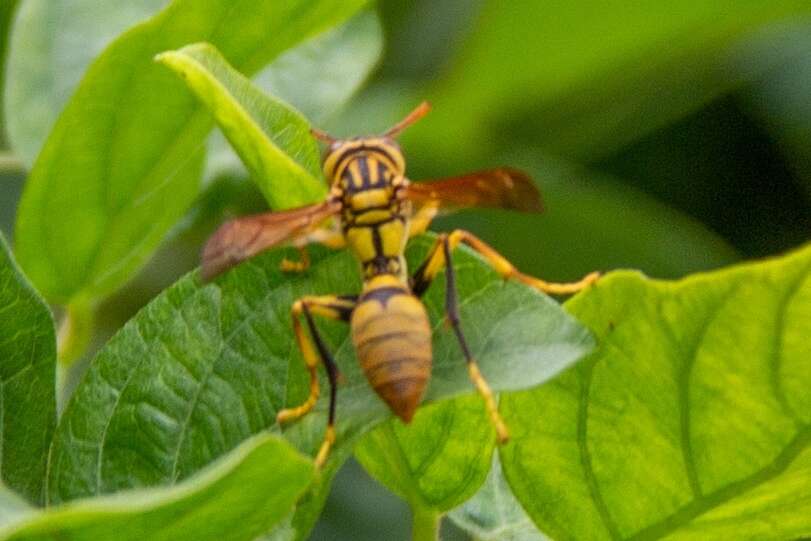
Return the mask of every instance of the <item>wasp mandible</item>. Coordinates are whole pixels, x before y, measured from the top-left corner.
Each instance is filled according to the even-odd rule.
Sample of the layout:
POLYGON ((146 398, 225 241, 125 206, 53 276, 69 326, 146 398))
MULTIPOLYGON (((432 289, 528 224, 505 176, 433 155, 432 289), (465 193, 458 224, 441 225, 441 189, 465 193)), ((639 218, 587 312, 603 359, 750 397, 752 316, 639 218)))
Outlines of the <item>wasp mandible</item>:
POLYGON ((395 139, 399 133, 425 115, 431 107, 425 101, 400 122, 380 136, 337 139, 315 128, 312 135, 329 145, 323 161, 323 171, 332 184, 326 201, 305 207, 238 218, 222 225, 209 239, 203 250, 202 275, 207 280, 264 250, 286 242, 300 249, 300 261, 283 260, 283 271, 304 271, 309 264, 305 246, 313 242, 337 249, 347 246, 360 262, 364 284, 359 295, 306 296, 294 302, 292 310, 294 333, 311 380, 308 399, 297 407, 280 410, 276 419, 282 424, 305 416, 315 405, 320 393, 317 372, 319 362, 324 364, 330 385, 329 413, 324 439, 315 461, 322 467, 335 440, 337 365, 315 326, 314 315, 348 322, 359 363, 373 389, 402 421, 409 423, 426 389, 432 366, 431 331, 426 310, 420 299, 436 275, 445 268, 447 319, 457 337, 473 384, 482 396, 500 443, 506 442, 510 434, 498 412, 494 396, 467 345, 460 323, 452 255, 455 248, 462 242, 480 254, 504 279, 515 279, 548 294, 574 294, 599 278, 595 272, 574 283, 550 283, 522 273, 491 247, 464 229, 440 235, 421 266, 409 277, 404 256, 407 240, 424 231, 442 208, 487 207, 538 213, 541 209, 539 192, 525 173, 508 167, 422 183, 411 183, 405 175, 405 159, 395 139), (331 228, 321 227, 330 217, 335 219, 331 228))

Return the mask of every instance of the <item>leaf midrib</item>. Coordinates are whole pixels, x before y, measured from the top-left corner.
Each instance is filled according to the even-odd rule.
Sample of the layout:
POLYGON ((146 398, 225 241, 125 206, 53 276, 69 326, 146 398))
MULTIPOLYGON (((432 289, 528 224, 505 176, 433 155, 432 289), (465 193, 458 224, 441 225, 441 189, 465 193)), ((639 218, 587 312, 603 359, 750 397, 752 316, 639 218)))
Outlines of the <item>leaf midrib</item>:
MULTIPOLYGON (((304 166, 284 151, 269 137, 267 133, 254 119, 251 115, 236 98, 230 90, 215 77, 206 77, 212 86, 216 87, 225 95, 229 96, 232 100, 234 108, 247 124, 253 128, 254 132, 260 135, 262 141, 273 150, 274 157, 285 164, 291 170, 302 176, 310 178, 318 186, 319 180, 303 167, 304 166)), ((208 69, 193 56, 179 51, 170 54, 181 55, 196 67, 199 72, 203 74, 208 73, 208 69)), ((297 111, 296 112, 306 124, 306 119, 297 111)), ((285 106, 295 111, 290 105, 285 104, 285 106)))
MULTIPOLYGON (((663 519, 640 530, 629 537, 623 538, 609 511, 592 468, 591 457, 587 442, 587 429, 589 394, 593 372, 598 360, 594 359, 585 364, 578 405, 577 443, 589 493, 603 523, 613 540, 646 541, 660 539, 709 511, 783 473, 797 456, 811 444, 811 424, 803 423, 792 409, 784 410, 784 414, 796 423, 797 431, 772 462, 742 479, 732 482, 708 494, 701 492, 700 485, 694 488, 693 480, 689 479, 691 467, 695 469, 691 450, 685 455, 688 478, 695 499, 663 519)), ((810 264, 803 267, 780 300, 777 306, 776 343, 781 340, 786 308, 788 304, 805 281, 811 269, 810 264)), ((688 373, 686 378, 677 380, 680 400, 682 396, 682 386, 688 384, 689 372, 705 335, 706 325, 692 349, 688 365, 681 369, 688 373)), ((782 408, 783 404, 779 396, 782 387, 779 383, 778 368, 774 366, 782 357, 776 350, 774 361, 771 365, 773 391, 782 408)), ((719 305, 707 318, 708 322, 715 318, 738 288, 737 285, 725 294, 719 305)), ((689 434, 682 433, 681 441, 689 440, 689 434)), ((680 410, 687 405, 680 401, 680 410)))
POLYGON ((786 471, 796 457, 811 445, 811 425, 803 425, 772 462, 755 472, 744 478, 729 484, 684 506, 674 513, 662 520, 641 530, 628 538, 628 541, 644 541, 660 539, 668 534, 689 523, 694 519, 762 484, 771 480, 786 471))

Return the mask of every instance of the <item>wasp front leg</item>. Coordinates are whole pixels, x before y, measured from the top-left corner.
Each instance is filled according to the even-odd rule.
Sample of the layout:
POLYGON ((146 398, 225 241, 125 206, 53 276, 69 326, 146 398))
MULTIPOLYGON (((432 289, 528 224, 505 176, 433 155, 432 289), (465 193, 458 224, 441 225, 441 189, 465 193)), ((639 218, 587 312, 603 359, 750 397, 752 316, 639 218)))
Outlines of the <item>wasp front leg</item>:
POLYGON ((289 259, 285 257, 280 264, 282 272, 293 272, 297 273, 306 271, 310 265, 310 260, 307 246, 314 243, 323 245, 332 249, 342 249, 345 245, 345 239, 342 232, 338 229, 320 228, 299 236, 293 239, 292 244, 299 252, 299 258, 297 261, 289 259))
POLYGON ((296 340, 310 377, 310 392, 305 402, 296 407, 284 409, 277 413, 277 422, 283 423, 298 419, 310 412, 317 402, 320 392, 317 374, 318 359, 324 364, 330 384, 330 397, 328 421, 324 439, 316 458, 316 465, 320 468, 325 462, 335 438, 334 426, 336 403, 336 388, 338 377, 338 369, 333 357, 327 348, 315 325, 313 314, 337 320, 348 322, 356 303, 356 296, 322 296, 318 297, 304 297, 293 304, 292 317, 296 340), (309 338, 301 323, 301 314, 305 319, 310 335, 309 338))

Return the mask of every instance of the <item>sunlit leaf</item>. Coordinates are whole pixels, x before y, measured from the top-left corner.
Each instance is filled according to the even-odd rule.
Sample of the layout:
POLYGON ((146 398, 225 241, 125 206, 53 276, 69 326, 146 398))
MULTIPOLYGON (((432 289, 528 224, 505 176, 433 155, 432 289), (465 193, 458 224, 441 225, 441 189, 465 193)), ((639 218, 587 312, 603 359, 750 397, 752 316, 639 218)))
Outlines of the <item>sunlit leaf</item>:
POLYGON ((230 66, 218 51, 210 44, 202 43, 159 54, 155 59, 175 71, 209 110, 261 189, 273 208, 287 208, 313 202, 323 198, 327 186, 321 179, 319 150, 315 140, 310 134, 308 121, 300 113, 283 102, 266 94, 230 66))
POLYGON ((633 272, 620 272, 607 276, 593 289, 567 303, 569 311, 590 327, 598 337, 599 349, 576 368, 537 390, 502 394, 501 411, 514 430, 513 442, 501 450, 504 472, 518 499, 542 531, 556 539, 793 539, 811 535, 811 363, 811 246, 785 257, 696 276, 672 283, 649 280, 633 272))
MULTIPOLYGON (((368 10, 360 13, 345 23, 291 49, 278 57, 266 68, 254 77, 255 84, 264 91, 294 106, 315 126, 321 127, 340 110, 364 82, 374 67, 382 51, 383 37, 380 22, 374 10, 368 10)), ((242 164, 217 129, 209 140, 206 164, 206 178, 212 178, 228 173, 234 174, 243 172, 242 164)))

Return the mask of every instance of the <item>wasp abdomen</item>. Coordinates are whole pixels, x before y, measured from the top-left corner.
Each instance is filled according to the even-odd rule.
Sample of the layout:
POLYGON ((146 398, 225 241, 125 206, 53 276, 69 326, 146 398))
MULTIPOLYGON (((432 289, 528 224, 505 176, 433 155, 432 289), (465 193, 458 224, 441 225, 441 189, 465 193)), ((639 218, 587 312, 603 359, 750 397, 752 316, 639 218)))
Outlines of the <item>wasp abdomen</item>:
POLYGON ((353 312, 351 323, 353 340, 361 367, 374 390, 403 421, 409 422, 421 400, 431 373, 431 333, 427 315, 423 304, 403 286, 388 277, 381 276, 373 279, 368 283, 353 312))

